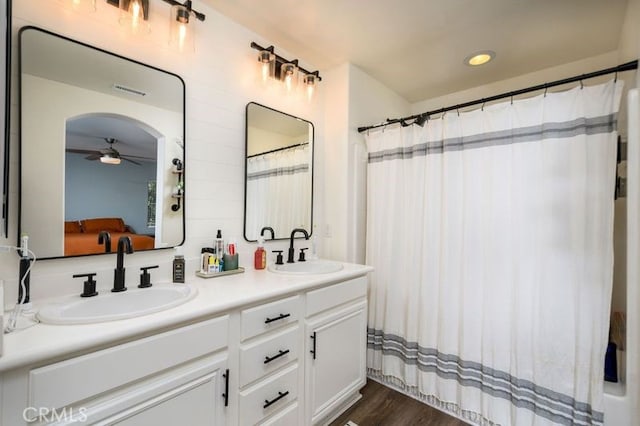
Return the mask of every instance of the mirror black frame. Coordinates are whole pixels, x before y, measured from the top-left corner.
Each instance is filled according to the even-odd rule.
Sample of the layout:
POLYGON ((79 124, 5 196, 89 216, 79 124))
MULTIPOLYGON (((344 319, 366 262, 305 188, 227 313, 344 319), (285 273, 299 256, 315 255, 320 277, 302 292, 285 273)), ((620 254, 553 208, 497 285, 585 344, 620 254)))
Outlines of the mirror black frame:
POLYGON ((5 107, 4 116, 4 130, 3 134, 4 146, 3 183, 2 215, 3 225, 0 231, 0 235, 8 237, 8 228, 9 216, 8 212, 9 206, 9 191, 10 139, 11 81, 11 68, 12 28, 12 0, 6 0, 6 6, 4 24, 7 26, 4 28, 5 38, 4 54, 5 66, 5 81, 0 84, 5 84, 5 98, 4 103, 5 107))
MULTIPOLYGON (((25 26, 19 29, 18 42, 19 57, 18 64, 18 123, 19 133, 18 156, 18 195, 17 246, 19 247, 21 242, 22 212, 22 118, 22 57, 23 53, 22 38, 23 31, 34 30, 75 43, 111 56, 131 62, 172 76, 178 79, 182 85, 182 138, 183 144, 182 148, 183 156, 182 181, 183 189, 183 194, 186 190, 185 178, 186 142, 186 85, 183 79, 179 75, 159 68, 103 49, 35 26, 25 26)), ((171 249, 184 244, 186 237, 186 203, 183 195, 182 200, 182 240, 174 246, 157 248, 146 250, 146 252, 160 250, 171 249)), ((67 256, 59 256, 38 258, 38 260, 61 259, 70 259, 83 257, 110 254, 114 253, 94 253, 90 254, 67 256)))
MULTIPOLYGON (((256 102, 249 102, 245 108, 245 144, 244 179, 244 200, 243 223, 243 236, 246 241, 251 242, 255 242, 258 240, 252 240, 248 239, 246 234, 247 216, 247 193, 248 147, 248 117, 250 105, 256 105, 272 111, 307 123, 311 126, 312 144, 311 156, 310 203, 310 223, 308 233, 309 237, 311 237, 313 232, 313 207, 315 166, 314 162, 315 152, 315 128, 312 122, 275 109, 256 102)), ((270 239, 272 241, 283 240, 287 240, 291 237, 283 237, 270 239)))

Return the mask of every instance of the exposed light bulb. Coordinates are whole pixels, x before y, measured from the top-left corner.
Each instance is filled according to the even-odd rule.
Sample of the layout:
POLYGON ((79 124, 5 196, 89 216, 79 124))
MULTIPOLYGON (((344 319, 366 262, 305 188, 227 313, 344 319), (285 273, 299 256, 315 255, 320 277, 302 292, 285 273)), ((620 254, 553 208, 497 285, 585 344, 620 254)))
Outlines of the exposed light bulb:
POLYGON ((275 71, 275 55, 269 50, 261 50, 258 56, 258 62, 260 63, 262 83, 266 83, 270 77, 272 77, 275 71))
POLYGON ((178 30, 178 50, 183 51, 187 34, 187 30, 186 23, 179 23, 178 30))
POLYGON ((297 84, 297 65, 294 63, 287 63, 282 65, 281 72, 281 79, 284 83, 288 93, 291 93, 294 88, 297 84))
POLYGON ((139 0, 131 0, 130 3, 129 11, 131 15, 132 23, 132 27, 135 31, 138 27, 140 22, 143 18, 142 15, 143 9, 141 4, 139 0))
POLYGON ((314 90, 314 86, 309 84, 307 86, 307 98, 309 101, 313 98, 314 90))
POLYGON ((170 36, 169 43, 175 47, 179 52, 183 52, 194 49, 193 28, 189 26, 191 11, 183 5, 173 5, 172 8, 170 18, 170 36))
POLYGON ((288 92, 291 92, 292 88, 292 82, 293 76, 292 78, 292 73, 288 72, 287 73, 285 77, 285 85, 288 92))
POLYGON ((306 87, 307 98, 309 102, 310 101, 312 100, 317 82, 318 77, 314 74, 313 73, 311 74, 306 74, 303 79, 304 84, 306 87))

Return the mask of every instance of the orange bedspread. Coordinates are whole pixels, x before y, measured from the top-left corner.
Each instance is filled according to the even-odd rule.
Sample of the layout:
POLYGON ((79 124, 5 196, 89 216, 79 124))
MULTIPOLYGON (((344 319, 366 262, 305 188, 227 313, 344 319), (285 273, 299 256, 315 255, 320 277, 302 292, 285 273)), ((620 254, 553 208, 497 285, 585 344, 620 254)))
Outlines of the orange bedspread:
MULTIPOLYGON (((64 248, 64 256, 74 256, 88 254, 104 253, 105 249, 104 245, 98 245, 98 233, 65 233, 64 248)), ((117 250, 118 239, 122 236, 130 236, 134 251, 147 250, 155 248, 154 237, 124 232, 110 232, 111 240, 111 249, 114 254, 117 250)))

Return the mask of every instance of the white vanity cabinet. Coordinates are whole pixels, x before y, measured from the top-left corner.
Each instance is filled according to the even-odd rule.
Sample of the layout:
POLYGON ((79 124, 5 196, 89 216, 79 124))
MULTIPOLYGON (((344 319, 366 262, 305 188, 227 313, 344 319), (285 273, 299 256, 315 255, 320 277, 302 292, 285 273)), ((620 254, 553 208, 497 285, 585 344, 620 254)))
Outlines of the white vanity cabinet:
POLYGON ((360 398, 359 390, 363 387, 366 381, 366 357, 367 285, 366 278, 362 277, 310 292, 306 296, 306 315, 305 326, 307 341, 305 352, 307 356, 305 371, 305 424, 324 424, 329 422, 360 398))
POLYGON ((0 425, 47 424, 120 424, 126 425, 175 424, 206 425, 225 423, 225 404, 228 384, 226 380, 227 366, 228 322, 229 316, 215 318, 44 366, 11 371, 3 375, 0 425))
MULTIPOLYGON (((98 347, 92 351, 89 347, 76 356, 41 361, 0 373, 0 426, 53 424, 148 425, 215 425, 244 426, 253 425, 292 426, 326 424, 360 398, 359 390, 365 384, 367 277, 360 275, 343 281, 338 279, 274 296, 253 299, 251 304, 237 304, 203 316, 184 321, 186 325, 162 331, 149 331, 139 338, 132 336, 115 346, 90 337, 98 347)), ((93 326, 74 329, 89 336, 93 326)), ((53 331, 43 324, 41 332, 53 331)), ((73 326, 68 326, 69 333, 74 332, 73 326)))

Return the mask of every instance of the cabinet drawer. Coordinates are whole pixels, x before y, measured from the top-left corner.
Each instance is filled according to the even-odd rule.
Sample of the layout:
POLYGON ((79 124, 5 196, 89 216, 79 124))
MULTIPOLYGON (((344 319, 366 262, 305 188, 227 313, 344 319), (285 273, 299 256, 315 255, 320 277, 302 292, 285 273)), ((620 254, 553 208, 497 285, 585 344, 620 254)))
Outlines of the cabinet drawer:
POLYGON ((58 408, 82 400, 183 363, 189 360, 215 351, 227 346, 228 336, 228 315, 159 334, 32 370, 29 374, 29 406, 58 408))
POLYGON ((282 410, 282 412, 276 414, 276 415, 272 417, 259 424, 262 426, 298 426, 300 425, 298 417, 298 404, 297 402, 282 410))
POLYGON ((360 277, 348 281, 308 292, 306 299, 306 316, 308 317, 352 300, 362 297, 366 297, 367 293, 367 277, 360 277))
POLYGON ((243 310, 241 316, 241 335, 242 341, 268 331, 277 329, 291 323, 298 321, 300 310, 300 296, 294 296, 289 298, 284 299, 243 310))
POLYGON ((292 361, 297 359, 298 355, 298 349, 300 338, 300 328, 296 325, 295 327, 284 330, 276 335, 261 339, 251 344, 241 346, 240 351, 240 364, 242 367, 239 372, 239 376, 240 386, 242 387, 252 382, 292 361))
POLYGON ((276 413, 293 401, 297 399, 298 393, 298 363, 265 380, 256 386, 240 393, 239 404, 239 424, 244 425, 253 425, 260 421, 266 417, 276 413))

